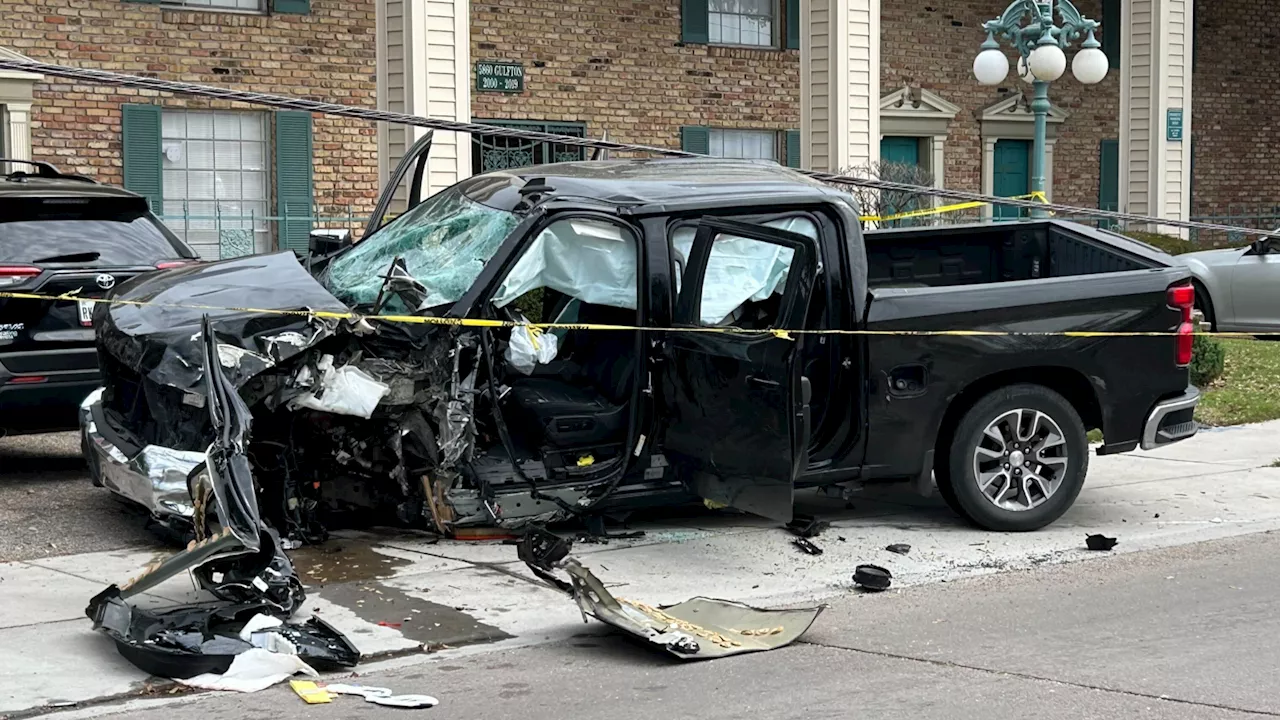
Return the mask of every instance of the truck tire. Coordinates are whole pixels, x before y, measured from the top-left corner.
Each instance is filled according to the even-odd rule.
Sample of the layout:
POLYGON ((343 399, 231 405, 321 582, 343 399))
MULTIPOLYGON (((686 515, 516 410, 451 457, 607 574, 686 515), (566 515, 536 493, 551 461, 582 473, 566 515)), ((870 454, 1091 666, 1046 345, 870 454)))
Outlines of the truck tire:
POLYGON ((938 479, 949 486, 942 493, 952 507, 976 525, 990 530, 1020 532, 1038 530, 1057 520, 1072 505, 1081 490, 1087 472, 1088 450, 1086 431, 1078 413, 1063 396, 1041 385, 1019 384, 997 389, 976 402, 962 417, 951 436, 946 476, 938 479))

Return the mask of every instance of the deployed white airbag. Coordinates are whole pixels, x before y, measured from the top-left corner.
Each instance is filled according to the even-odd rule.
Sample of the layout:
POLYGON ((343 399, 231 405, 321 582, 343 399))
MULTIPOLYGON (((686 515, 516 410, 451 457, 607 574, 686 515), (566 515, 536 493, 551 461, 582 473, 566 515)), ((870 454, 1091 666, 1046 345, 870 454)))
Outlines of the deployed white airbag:
MULTIPOLYGON (((713 243, 702 290, 700 322, 705 325, 719 325, 742 304, 748 301, 760 302, 783 290, 794 253, 793 249, 761 241, 720 234, 713 243)), ((765 226, 797 233, 813 239, 817 239, 817 229, 809 218, 797 217, 767 222, 765 226)), ((687 225, 673 232, 672 243, 683 264, 687 265, 697 229, 687 225)))
POLYGON ((631 309, 637 308, 637 252, 630 235, 614 224, 580 218, 553 223, 539 234, 505 279, 493 300, 495 307, 504 307, 529 291, 539 288, 549 288, 573 297, 584 303, 631 309))

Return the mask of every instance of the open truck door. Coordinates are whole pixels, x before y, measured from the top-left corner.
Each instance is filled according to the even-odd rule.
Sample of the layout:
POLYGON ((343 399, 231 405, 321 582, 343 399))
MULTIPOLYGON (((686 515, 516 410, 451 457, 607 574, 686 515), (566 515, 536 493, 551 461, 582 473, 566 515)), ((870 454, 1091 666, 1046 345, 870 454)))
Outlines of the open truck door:
POLYGON ((808 465, 810 381, 802 376, 798 346, 804 337, 777 331, 802 327, 817 273, 817 242, 806 236, 764 226, 706 218, 699 222, 689 248, 672 247, 682 271, 673 328, 665 337, 660 374, 665 425, 664 452, 689 470, 693 490, 704 499, 784 522, 792 520, 794 479, 808 465))
POLYGON ((426 183, 429 176, 429 156, 432 145, 434 131, 428 131, 412 145, 400 160, 385 186, 376 206, 368 221, 360 239, 366 238, 387 224, 398 215, 408 211, 422 202, 426 196, 426 183))

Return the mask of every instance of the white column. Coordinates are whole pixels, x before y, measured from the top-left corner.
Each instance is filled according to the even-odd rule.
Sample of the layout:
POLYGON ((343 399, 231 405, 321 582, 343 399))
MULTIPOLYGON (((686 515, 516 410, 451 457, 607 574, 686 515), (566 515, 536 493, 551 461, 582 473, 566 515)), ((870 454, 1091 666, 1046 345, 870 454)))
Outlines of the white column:
MULTIPOLYGON (((388 110, 442 119, 470 121, 470 0, 378 0, 378 105, 388 110)), ((468 176, 471 168, 471 140, 469 136, 437 130, 433 136, 426 193, 431 194, 447 187, 468 176)), ((411 145, 428 131, 424 128, 379 123, 380 169, 385 179, 411 145)))
MULTIPOLYGON (((1193 0, 1122 0, 1122 27, 1120 150, 1120 211, 1181 220, 1189 219, 1190 203, 1192 72, 1191 64, 1193 0), (1180 116, 1182 137, 1171 131, 1171 120, 1176 124, 1180 116)), ((1154 231, 1185 235, 1187 231, 1158 225, 1154 231)))
POLYGON ((32 160, 30 120, 32 104, 28 103, 6 102, 4 106, 4 118, 6 125, 5 133, 7 147, 3 148, 8 158, 19 160, 32 160))
POLYGON ((801 0, 801 17, 805 25, 801 33, 801 104, 802 164, 808 168, 833 171, 867 164, 879 158, 880 44, 880 0, 801 0))

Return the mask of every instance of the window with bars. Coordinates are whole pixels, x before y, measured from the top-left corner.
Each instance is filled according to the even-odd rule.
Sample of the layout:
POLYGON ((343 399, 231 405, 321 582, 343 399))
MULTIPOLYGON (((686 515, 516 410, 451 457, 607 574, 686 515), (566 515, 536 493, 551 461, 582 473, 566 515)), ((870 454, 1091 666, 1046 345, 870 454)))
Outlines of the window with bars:
MULTIPOLYGON (((472 169, 474 174, 509 168, 583 160, 587 158, 586 148, 557 143, 532 141, 495 135, 477 135, 473 136, 472 169)), ((586 137, 586 127, 585 123, 533 121, 486 120, 474 120, 474 122, 489 125, 578 137, 586 137)))
POLYGON ((709 154, 714 157, 741 159, 756 159, 777 161, 779 156, 779 134, 775 131, 739 130, 730 130, 710 129, 709 134, 709 154))
POLYGON ((267 118, 264 113, 246 112, 186 111, 165 109, 162 114, 161 159, 165 215, 181 217, 169 222, 170 227, 206 258, 229 257, 270 251, 272 246, 268 208, 270 199, 267 118))
POLYGON ((235 10, 249 12, 267 12, 267 0, 162 0, 164 5, 177 6, 185 8, 202 9, 235 10))

